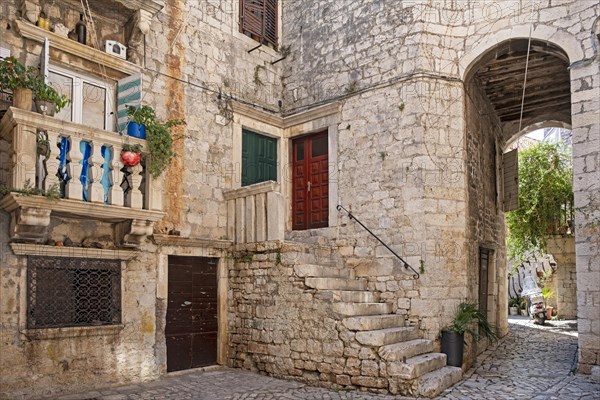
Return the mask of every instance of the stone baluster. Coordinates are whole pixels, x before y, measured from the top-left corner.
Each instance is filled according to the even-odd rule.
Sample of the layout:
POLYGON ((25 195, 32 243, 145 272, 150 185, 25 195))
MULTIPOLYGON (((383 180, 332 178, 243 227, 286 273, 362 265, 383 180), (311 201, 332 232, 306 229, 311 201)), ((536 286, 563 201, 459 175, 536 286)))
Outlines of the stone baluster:
POLYGON ((45 178, 43 182, 43 190, 48 191, 54 185, 59 186, 60 182, 57 174, 59 166, 60 146, 60 137, 58 133, 49 130, 47 131, 48 135, 49 155, 45 162, 46 172, 47 172, 45 178))
POLYGON ((70 179, 67 184, 65 194, 67 199, 83 200, 83 188, 80 180, 83 155, 81 152, 80 145, 82 140, 77 138, 71 137, 70 150, 68 156, 70 162, 68 167, 69 171, 70 179))
POLYGON ((101 182, 103 171, 102 165, 104 161, 101 150, 102 148, 102 143, 98 142, 92 142, 92 151, 91 155, 89 175, 91 182, 89 189, 89 198, 91 202, 102 203, 104 202, 104 189, 101 182))
POLYGON ((145 194, 147 203, 146 208, 150 210, 162 211, 163 207, 163 174, 157 177, 152 177, 146 170, 145 183, 145 194))
POLYGON ((124 175, 122 169, 124 166, 121 160, 120 155, 122 148, 121 146, 116 145, 112 147, 111 177, 112 185, 109 192, 109 204, 119 206, 124 206, 124 192, 121 186, 123 179, 124 175))
POLYGON ((37 128, 25 125, 15 125, 13 133, 12 165, 13 171, 11 175, 10 187, 18 189, 24 189, 27 181, 32 187, 36 182, 36 164, 37 160, 36 141, 37 128))
POLYGON ((141 173, 144 168, 139 164, 128 169, 132 172, 128 177, 128 181, 131 189, 127 193, 127 203, 131 208, 138 209, 142 209, 143 205, 143 195, 140 189, 142 181, 142 177, 141 173))

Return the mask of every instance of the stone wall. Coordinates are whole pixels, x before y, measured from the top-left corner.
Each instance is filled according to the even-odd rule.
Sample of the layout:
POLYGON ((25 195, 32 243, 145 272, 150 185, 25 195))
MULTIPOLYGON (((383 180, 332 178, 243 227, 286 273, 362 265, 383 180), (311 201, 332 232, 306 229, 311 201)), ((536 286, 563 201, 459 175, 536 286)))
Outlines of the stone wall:
POLYGON ((575 242, 574 237, 570 236, 566 237, 554 236, 548 240, 548 253, 552 254, 556 262, 556 271, 554 280, 556 285, 555 294, 555 299, 557 311, 557 316, 561 319, 576 319, 577 315, 577 285, 575 259, 575 242))

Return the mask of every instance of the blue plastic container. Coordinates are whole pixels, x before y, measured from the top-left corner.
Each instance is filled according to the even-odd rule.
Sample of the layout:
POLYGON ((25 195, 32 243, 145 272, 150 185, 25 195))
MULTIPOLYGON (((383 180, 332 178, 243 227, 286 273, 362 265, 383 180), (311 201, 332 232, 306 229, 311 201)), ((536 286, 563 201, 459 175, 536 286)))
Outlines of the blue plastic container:
POLYGON ((134 122, 130 122, 128 123, 127 132, 128 136, 136 137, 137 138, 144 139, 146 138, 145 129, 145 125, 136 123, 134 122))

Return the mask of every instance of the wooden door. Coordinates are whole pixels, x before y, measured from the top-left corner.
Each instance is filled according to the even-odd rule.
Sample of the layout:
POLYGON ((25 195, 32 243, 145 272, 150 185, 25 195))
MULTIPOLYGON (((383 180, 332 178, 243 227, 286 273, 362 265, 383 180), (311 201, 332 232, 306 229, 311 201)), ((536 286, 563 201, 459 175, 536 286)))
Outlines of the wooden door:
POLYGON ((165 332, 167 349, 167 371, 169 372, 216 364, 218 327, 217 302, 217 259, 198 257, 169 256, 168 275, 168 300, 165 332))
POLYGON ((479 263, 479 308, 487 318, 488 300, 488 277, 489 263, 491 251, 488 249, 480 248, 479 263))
POLYGON ((293 190, 293 229, 298 230, 319 228, 328 226, 329 197, 328 164, 328 136, 327 131, 295 139, 292 146, 293 156, 293 180, 292 184, 293 190))

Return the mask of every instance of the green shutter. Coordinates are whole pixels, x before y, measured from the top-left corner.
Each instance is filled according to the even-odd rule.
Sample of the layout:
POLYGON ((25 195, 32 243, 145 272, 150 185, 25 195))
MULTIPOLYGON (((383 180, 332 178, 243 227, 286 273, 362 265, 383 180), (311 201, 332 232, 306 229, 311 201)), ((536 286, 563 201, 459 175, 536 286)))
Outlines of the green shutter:
POLYGON ((243 129, 242 132, 242 186, 245 186, 270 180, 277 181, 277 139, 262 135, 243 129))

